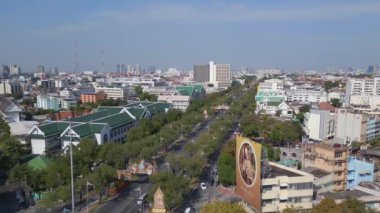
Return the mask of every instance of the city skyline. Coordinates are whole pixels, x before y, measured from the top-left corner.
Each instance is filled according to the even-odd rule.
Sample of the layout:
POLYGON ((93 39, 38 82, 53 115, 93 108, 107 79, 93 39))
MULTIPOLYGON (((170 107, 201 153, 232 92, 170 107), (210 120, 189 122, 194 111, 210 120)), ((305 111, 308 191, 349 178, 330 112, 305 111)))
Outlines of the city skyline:
POLYGON ((4 30, 0 36, 0 64, 19 64, 26 71, 36 70, 36 65, 57 66, 63 71, 75 70, 75 40, 79 41, 77 46, 79 70, 102 70, 102 61, 104 57, 105 71, 116 71, 116 64, 140 64, 143 68, 153 64, 158 68, 174 67, 184 70, 191 70, 194 64, 204 64, 211 60, 230 64, 235 68, 250 66, 257 68, 283 68, 289 70, 353 67, 366 67, 371 64, 379 64, 380 55, 378 38, 380 34, 378 19, 380 15, 380 2, 374 1, 315 1, 301 2, 289 1, 285 2, 265 1, 237 1, 233 3, 225 1, 194 2, 154 1, 143 2, 137 1, 115 1, 111 2, 93 1, 67 1, 63 2, 37 1, 32 4, 24 4, 19 1, 5 2, 0 9, 0 25, 4 30))

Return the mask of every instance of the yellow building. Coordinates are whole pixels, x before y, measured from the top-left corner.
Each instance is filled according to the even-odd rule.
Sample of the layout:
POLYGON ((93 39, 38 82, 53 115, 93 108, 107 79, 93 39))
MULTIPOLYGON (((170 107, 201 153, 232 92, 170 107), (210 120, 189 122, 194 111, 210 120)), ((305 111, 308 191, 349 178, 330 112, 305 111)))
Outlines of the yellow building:
POLYGON ((348 150, 346 146, 337 144, 332 144, 323 143, 319 144, 314 144, 305 146, 303 162, 303 168, 310 167, 314 167, 322 170, 327 172, 334 173, 334 190, 338 191, 345 190, 346 188, 347 166, 348 150))

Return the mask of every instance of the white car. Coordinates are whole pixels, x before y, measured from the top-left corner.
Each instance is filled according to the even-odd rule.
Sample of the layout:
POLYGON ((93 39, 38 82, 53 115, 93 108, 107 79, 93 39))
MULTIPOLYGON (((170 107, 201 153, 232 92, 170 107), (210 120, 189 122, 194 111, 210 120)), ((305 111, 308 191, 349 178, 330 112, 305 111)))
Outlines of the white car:
POLYGON ((207 188, 205 183, 203 181, 200 185, 202 190, 206 190, 207 188))
POLYGON ((185 210, 185 213, 191 213, 191 207, 187 207, 185 210))

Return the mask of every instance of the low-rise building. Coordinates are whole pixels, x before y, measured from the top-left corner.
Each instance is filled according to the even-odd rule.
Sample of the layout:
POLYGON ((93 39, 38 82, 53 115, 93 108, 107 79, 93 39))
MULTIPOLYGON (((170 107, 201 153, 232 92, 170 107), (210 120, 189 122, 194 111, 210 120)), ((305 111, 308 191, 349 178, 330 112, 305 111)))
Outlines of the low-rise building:
POLYGON ((325 171, 314 167, 308 167, 301 170, 303 171, 313 175, 314 177, 314 183, 313 181, 314 187, 314 195, 318 195, 322 193, 330 192, 334 191, 335 188, 334 183, 335 182, 334 177, 335 177, 334 173, 328 172, 325 171))
POLYGON ((17 105, 7 98, 3 97, 0 97, 0 115, 7 123, 18 122, 20 121, 20 112, 22 111, 17 105))
POLYGON ((60 108, 60 98, 52 96, 46 95, 38 95, 37 97, 36 108, 47 110, 51 110, 58 111, 60 108))
POLYGON ((290 102, 315 103, 324 102, 327 102, 327 93, 321 88, 316 88, 312 86, 304 85, 303 86, 293 87, 289 90, 286 91, 287 97, 287 101, 290 102))
POLYGON ((78 145, 82 139, 87 138, 94 141, 99 145, 111 142, 124 142, 127 136, 129 130, 137 125, 140 119, 144 118, 148 118, 158 113, 165 113, 172 108, 171 104, 160 102, 140 102, 118 107, 106 107, 104 106, 98 107, 95 113, 80 116, 67 120, 50 122, 33 127, 29 133, 31 137, 32 154, 45 154, 51 150, 64 149, 69 145, 71 141, 74 145, 78 145))
POLYGON ((262 212, 280 212, 286 208, 291 206, 305 210, 312 208, 313 192, 313 182, 314 178, 311 174, 295 169, 280 165, 276 163, 270 162, 271 174, 271 178, 264 178, 261 180, 262 188, 261 198, 262 200, 262 212))
POLYGON ((104 100, 106 98, 106 94, 105 96, 104 92, 99 92, 97 93, 83 93, 80 95, 80 99, 82 103, 97 103, 104 100))
POLYGON ((158 101, 164 101, 172 104, 174 109, 178 109, 182 111, 186 111, 192 100, 195 99, 201 98, 205 95, 205 91, 202 85, 189 85, 187 86, 179 86, 174 89, 174 90, 170 91, 166 90, 161 94, 158 97, 158 101))
POLYGON ((60 101, 60 108, 63 109, 70 109, 77 106, 77 100, 74 98, 61 98, 60 101))
POLYGON ((121 100, 127 99, 128 95, 129 95, 128 93, 129 89, 126 87, 108 86, 98 86, 100 87, 95 87, 95 93, 103 92, 106 96, 107 99, 123 99, 121 100))
POLYGON ((336 191, 345 190, 347 185, 347 167, 348 149, 345 145, 335 144, 319 143, 317 144, 309 144, 304 146, 304 158, 302 164, 303 168, 310 167, 314 167, 334 174, 334 188, 336 191))
POLYGON ((371 182, 374 181, 374 163, 372 162, 368 162, 364 160, 360 160, 355 158, 356 157, 348 157, 348 164, 347 185, 347 189, 351 189, 357 186, 363 181, 371 182))

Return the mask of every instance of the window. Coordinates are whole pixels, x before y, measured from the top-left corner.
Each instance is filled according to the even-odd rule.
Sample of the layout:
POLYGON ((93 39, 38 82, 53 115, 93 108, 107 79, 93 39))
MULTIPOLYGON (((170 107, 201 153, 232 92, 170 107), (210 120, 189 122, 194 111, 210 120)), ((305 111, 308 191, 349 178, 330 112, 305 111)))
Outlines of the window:
POLYGON ((283 156, 287 156, 287 153, 285 152, 282 153, 283 156))
POLYGON ((313 183, 297 183, 295 184, 289 184, 289 187, 288 188, 292 190, 297 190, 312 189, 313 187, 313 183))
POLYGON ((296 153, 292 153, 292 157, 296 157, 297 156, 296 153))
POLYGON ((336 152, 335 154, 335 158, 343 157, 342 156, 342 152, 336 152))

